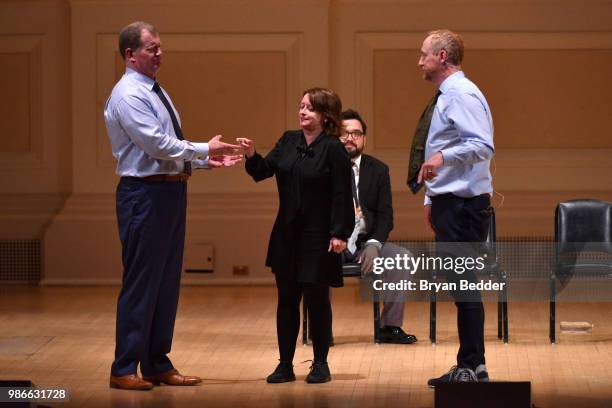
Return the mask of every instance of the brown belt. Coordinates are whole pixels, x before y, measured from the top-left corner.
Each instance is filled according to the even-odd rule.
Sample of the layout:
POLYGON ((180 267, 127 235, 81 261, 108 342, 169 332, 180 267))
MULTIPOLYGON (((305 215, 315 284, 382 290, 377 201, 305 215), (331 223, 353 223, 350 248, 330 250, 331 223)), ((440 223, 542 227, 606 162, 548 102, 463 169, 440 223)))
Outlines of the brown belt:
POLYGON ((446 193, 434 196, 430 196, 430 199, 433 201, 449 199, 457 198, 467 200, 469 200, 485 196, 489 196, 490 198, 490 193, 485 193, 477 196, 469 197, 460 197, 452 193, 446 193))
POLYGON ((133 180, 148 182, 172 182, 187 181, 190 176, 184 172, 179 174, 161 174, 142 177, 126 176, 120 178, 124 179, 133 180))

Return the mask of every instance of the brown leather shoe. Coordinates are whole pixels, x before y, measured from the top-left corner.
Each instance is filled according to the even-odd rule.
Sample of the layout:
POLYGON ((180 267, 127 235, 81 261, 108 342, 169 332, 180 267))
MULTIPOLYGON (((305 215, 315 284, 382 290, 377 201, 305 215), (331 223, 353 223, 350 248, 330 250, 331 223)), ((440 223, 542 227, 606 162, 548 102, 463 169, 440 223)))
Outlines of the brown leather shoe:
POLYGON ((142 379, 138 375, 132 374, 128 375, 122 376, 110 376, 109 386, 112 388, 127 390, 139 390, 144 391, 153 389, 153 383, 142 379))
POLYGON ((199 377, 195 376, 184 376, 179 373, 175 368, 167 372, 162 373, 152 377, 143 377, 145 381, 148 381, 155 385, 159 385, 162 383, 169 385, 178 386, 191 386, 200 384, 203 380, 199 377))

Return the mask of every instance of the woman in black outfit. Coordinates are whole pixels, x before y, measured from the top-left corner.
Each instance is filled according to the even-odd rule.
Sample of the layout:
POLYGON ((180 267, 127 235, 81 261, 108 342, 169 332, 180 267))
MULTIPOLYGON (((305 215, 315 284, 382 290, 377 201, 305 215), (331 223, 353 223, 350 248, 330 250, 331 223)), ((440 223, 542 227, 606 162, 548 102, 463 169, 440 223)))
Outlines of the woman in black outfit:
POLYGON ((246 150, 246 170, 257 182, 276 175, 280 203, 276 220, 271 233, 266 263, 275 275, 278 292, 277 327, 280 361, 275 371, 266 378, 268 383, 295 381, 292 362, 294 357, 300 322, 300 302, 303 293, 311 322, 314 357, 310 372, 305 380, 309 383, 320 383, 330 381, 331 377, 327 361, 331 331, 332 316, 329 295, 329 287, 339 287, 343 285, 340 254, 346 247, 346 242, 354 228, 354 212, 350 180, 351 166, 349 157, 343 145, 339 140, 341 104, 339 97, 332 91, 321 88, 313 88, 304 92, 299 108, 298 117, 302 130, 286 131, 269 153, 264 157, 257 153, 251 140, 243 138, 237 139, 246 150))

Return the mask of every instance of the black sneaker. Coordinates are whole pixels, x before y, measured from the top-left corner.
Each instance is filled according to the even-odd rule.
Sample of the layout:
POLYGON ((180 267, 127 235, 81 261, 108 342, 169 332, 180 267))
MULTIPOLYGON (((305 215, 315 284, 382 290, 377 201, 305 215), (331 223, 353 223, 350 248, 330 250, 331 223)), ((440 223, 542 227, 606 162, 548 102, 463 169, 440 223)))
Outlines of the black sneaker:
POLYGON ((269 375, 266 379, 267 383, 278 383, 291 382, 296 380, 296 378, 293 370, 293 366, 291 362, 285 362, 281 361, 276 368, 273 373, 269 375))
POLYGON ((428 387, 434 388, 438 385, 442 383, 457 382, 478 382, 477 376, 472 369, 453 366, 447 373, 437 378, 433 378, 428 381, 428 387))
POLYGON ((401 327, 389 326, 383 326, 380 331, 380 336, 379 340, 383 343, 404 344, 412 344, 418 341, 414 335, 405 333, 401 327))
POLYGON ((484 364, 480 364, 474 371, 478 380, 478 382, 489 382, 489 377, 487 369, 485 365, 484 364))
POLYGON ((331 381, 331 376, 329 368, 327 362, 319 362, 315 361, 310 368, 310 371, 306 378, 306 383, 323 383, 331 381))

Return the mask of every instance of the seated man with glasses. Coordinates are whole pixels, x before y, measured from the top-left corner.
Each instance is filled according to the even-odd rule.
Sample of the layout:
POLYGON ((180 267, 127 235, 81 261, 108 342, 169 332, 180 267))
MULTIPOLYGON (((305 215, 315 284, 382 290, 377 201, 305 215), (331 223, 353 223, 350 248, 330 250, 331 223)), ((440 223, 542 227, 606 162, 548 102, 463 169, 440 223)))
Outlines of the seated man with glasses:
MULTIPOLYGON (((347 110, 342 113, 343 129, 340 139, 347 150, 353 164, 353 193, 355 208, 355 227, 344 254, 345 262, 360 262, 362 274, 371 273, 375 257, 389 257, 394 258, 399 254, 402 258, 405 254, 412 256, 405 248, 386 242, 393 227, 393 213, 389 170, 387 165, 372 156, 363 153, 366 143, 366 125, 358 112, 353 110, 347 110)), ((386 297, 381 319, 380 341, 384 343, 411 344, 418 340, 414 335, 405 333, 402 328, 404 309, 404 301, 392 301, 386 297)), ((410 272, 390 270, 385 272, 385 280, 397 281, 410 278, 410 272)))

